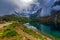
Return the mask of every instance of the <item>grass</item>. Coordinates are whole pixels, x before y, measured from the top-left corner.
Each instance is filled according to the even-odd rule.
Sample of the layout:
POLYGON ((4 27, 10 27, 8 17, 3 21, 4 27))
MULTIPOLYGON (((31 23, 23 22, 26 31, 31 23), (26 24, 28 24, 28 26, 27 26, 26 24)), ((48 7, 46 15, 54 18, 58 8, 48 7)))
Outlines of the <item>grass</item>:
POLYGON ((17 33, 14 29, 15 26, 19 26, 18 25, 17 23, 14 23, 7 26, 4 26, 4 29, 3 27, 1 31, 0 29, 0 37, 5 37, 16 36, 17 34, 17 33))
POLYGON ((32 30, 26 27, 25 26, 22 30, 30 35, 31 35, 42 40, 46 40, 48 39, 44 38, 43 37, 32 30))
POLYGON ((8 29, 6 29, 2 32, 0 32, 0 37, 3 37, 1 38, 5 37, 16 36, 17 34, 17 32, 15 30, 7 28, 8 29))
POLYGON ((5 37, 16 36, 17 33, 16 32, 12 30, 8 30, 8 31, 2 33, 0 37, 5 37))
MULTIPOLYGON (((7 37, 8 38, 8 37, 14 37, 14 35, 16 40, 19 40, 23 38, 24 37, 16 32, 16 29, 15 29, 16 27, 21 29, 20 27, 22 26, 23 33, 24 32, 30 35, 32 35, 32 38, 34 36, 34 37, 42 40, 47 40, 45 37, 43 38, 40 34, 36 34, 36 32, 24 26, 23 24, 20 24, 19 22, 15 22, 7 26, 5 26, 0 30, 0 38, 4 38, 7 37)), ((18 29, 17 30, 18 30, 18 29)), ((19 32, 19 31, 18 31, 19 32)))

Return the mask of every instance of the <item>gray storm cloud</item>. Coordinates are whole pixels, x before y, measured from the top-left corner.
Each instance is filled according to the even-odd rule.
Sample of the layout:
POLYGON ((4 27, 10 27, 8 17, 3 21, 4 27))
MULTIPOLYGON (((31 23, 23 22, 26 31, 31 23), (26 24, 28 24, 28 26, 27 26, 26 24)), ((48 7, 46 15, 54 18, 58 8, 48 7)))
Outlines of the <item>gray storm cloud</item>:
POLYGON ((33 0, 31 2, 29 2, 25 0, 23 1, 23 0, 0 0, 0 14, 8 14, 8 13, 13 13, 14 10, 18 11, 19 12, 21 12, 24 9, 26 10, 26 13, 29 13, 30 12, 30 13, 33 13, 34 11, 37 11, 39 8, 42 8, 41 14, 39 15, 44 16, 44 15, 50 15, 49 11, 50 12, 51 6, 52 6, 55 0, 33 0), (31 4, 34 4, 34 5, 31 4), (34 6, 35 5, 35 6, 34 6), (33 6, 33 7, 32 7, 33 6))

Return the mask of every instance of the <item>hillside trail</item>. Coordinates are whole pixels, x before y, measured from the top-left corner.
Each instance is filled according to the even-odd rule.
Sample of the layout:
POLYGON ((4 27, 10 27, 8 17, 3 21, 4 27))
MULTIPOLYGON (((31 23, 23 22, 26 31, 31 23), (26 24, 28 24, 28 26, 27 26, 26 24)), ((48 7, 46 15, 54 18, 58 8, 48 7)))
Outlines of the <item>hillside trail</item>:
POLYGON ((0 28, 3 28, 4 26, 12 24, 12 22, 5 22, 7 23, 0 24, 0 28))

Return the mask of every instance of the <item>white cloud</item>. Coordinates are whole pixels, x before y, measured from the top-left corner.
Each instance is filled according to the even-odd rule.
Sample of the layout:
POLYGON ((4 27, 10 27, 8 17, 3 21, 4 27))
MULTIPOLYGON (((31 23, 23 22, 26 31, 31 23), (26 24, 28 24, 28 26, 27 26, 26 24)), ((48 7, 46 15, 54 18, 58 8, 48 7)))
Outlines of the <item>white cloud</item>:
POLYGON ((17 6, 21 9, 28 9, 30 6, 30 4, 33 4, 37 2, 37 0, 28 0, 30 1, 26 0, 6 0, 6 1, 16 5, 17 6))

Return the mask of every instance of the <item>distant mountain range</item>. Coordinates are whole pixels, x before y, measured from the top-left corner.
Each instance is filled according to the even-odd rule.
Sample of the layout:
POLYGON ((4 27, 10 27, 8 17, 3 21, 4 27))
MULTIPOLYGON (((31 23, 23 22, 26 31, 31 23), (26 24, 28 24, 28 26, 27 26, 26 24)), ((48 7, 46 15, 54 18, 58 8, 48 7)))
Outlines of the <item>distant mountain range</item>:
MULTIPOLYGON (((38 0, 38 2, 34 4, 32 4, 31 6, 28 6, 32 8, 29 8, 25 13, 24 11, 21 11, 19 9, 17 9, 16 5, 11 4, 10 3, 8 4, 8 3, 3 2, 4 0, 0 1, 0 15, 6 15, 7 14, 9 15, 9 14, 13 14, 14 12, 13 12, 15 10, 18 11, 20 16, 24 16, 24 17, 27 16, 27 17, 30 16, 30 17, 33 17, 34 16, 34 17, 37 17, 38 18, 42 16, 49 16, 49 15, 52 15, 50 13, 51 12, 51 8, 55 7, 56 5, 60 5, 60 1, 56 1, 56 0, 47 0, 47 1, 46 0, 38 0), (41 10, 40 8, 42 8, 41 10), (39 12, 38 10, 40 10, 39 12), (37 11, 38 11, 38 14, 37 11), (56 2, 55 1, 56 1, 56 2), (36 11, 36 12, 35 11, 36 11), (27 13, 28 12, 28 13, 27 13), (34 13, 35 12, 35 13, 34 13)), ((56 8, 56 9, 59 9, 59 8, 56 8)))
MULTIPOLYGON (((56 1, 56 2, 54 2, 54 4, 51 7, 50 17, 51 15, 57 15, 58 14, 58 11, 60 11, 60 9, 59 10, 57 10, 57 7, 60 8, 60 7, 58 7, 58 6, 60 6, 60 1, 56 1), (54 12, 57 11, 57 13, 54 13, 55 14, 51 13, 52 11, 54 12), (56 7, 56 9, 54 7, 56 7), (56 6, 57 6, 57 7, 56 6), (54 10, 54 11, 53 11, 54 10)), ((31 18, 40 18, 41 16, 40 15, 41 15, 42 8, 37 10, 36 12, 30 16, 31 18)), ((45 17, 47 15, 47 18, 49 15, 45 14, 45 16, 42 16, 42 17, 45 17)))

